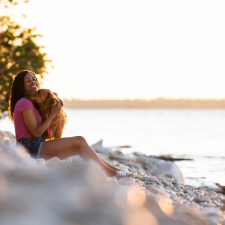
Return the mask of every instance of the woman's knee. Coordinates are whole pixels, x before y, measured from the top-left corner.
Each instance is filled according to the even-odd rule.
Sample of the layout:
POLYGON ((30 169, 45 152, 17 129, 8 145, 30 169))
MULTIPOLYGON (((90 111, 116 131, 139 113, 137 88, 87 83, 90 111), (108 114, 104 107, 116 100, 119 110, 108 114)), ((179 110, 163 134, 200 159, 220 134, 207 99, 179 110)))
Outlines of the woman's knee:
POLYGON ((82 136, 76 136, 74 137, 73 138, 74 142, 75 140, 75 145, 79 147, 81 147, 87 144, 87 143, 84 137, 82 136))

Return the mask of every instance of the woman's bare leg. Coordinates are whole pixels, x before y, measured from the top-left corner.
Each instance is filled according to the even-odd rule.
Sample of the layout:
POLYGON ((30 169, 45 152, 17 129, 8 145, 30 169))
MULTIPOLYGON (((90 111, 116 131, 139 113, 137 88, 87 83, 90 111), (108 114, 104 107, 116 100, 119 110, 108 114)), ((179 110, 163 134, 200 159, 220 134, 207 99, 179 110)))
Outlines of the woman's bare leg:
POLYGON ((64 159, 70 157, 74 155, 80 155, 82 159, 87 160, 92 160, 96 162, 106 173, 108 176, 112 176, 116 175, 116 170, 113 169, 106 164, 101 159, 93 149, 89 146, 84 138, 80 136, 76 136, 78 137, 65 138, 55 139, 51 141, 45 142, 43 145, 40 157, 43 158, 48 159, 53 157, 57 157, 61 159, 64 159))
POLYGON ((121 171, 122 170, 112 165, 103 158, 98 154, 97 154, 101 159, 104 163, 112 169, 117 171, 121 171))

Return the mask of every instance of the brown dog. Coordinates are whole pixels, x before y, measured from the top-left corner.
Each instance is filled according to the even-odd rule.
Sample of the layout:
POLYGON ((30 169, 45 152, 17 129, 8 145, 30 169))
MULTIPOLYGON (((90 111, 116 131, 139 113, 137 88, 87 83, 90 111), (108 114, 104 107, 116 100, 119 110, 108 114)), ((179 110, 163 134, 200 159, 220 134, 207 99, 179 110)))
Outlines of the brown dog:
MULTIPOLYGON (((38 91, 29 93, 28 98, 30 100, 34 103, 37 103, 39 106, 39 111, 42 117, 43 122, 47 119, 51 112, 52 107, 54 107, 59 101, 61 104, 61 100, 54 94, 48 89, 39 89, 38 91)), ((67 116, 63 107, 62 108, 58 114, 56 115, 52 121, 49 126, 50 135, 51 139, 55 139, 63 137, 62 136, 63 130, 66 123, 66 118, 67 116)), ((43 135, 46 139, 47 140, 49 140, 48 130, 46 130, 43 135)))

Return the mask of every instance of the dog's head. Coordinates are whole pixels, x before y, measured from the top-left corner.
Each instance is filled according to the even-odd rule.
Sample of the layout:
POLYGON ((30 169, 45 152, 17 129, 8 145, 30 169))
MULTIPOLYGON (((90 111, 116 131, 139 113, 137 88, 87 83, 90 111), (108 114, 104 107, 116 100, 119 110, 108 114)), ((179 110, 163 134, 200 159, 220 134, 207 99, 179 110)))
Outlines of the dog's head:
POLYGON ((39 89, 39 90, 35 92, 31 92, 28 94, 27 95, 28 99, 29 99, 33 102, 37 103, 38 105, 43 107, 45 108, 49 108, 56 105, 58 101, 57 97, 50 91, 52 90, 46 89, 39 89))

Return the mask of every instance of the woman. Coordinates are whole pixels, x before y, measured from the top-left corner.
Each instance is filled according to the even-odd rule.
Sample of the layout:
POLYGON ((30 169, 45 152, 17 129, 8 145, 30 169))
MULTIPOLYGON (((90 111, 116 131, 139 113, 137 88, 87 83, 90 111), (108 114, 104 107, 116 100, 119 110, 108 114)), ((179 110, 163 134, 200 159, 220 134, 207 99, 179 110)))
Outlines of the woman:
POLYGON ((31 156, 37 159, 40 157, 43 158, 48 159, 53 157, 57 157, 61 159, 64 159, 74 155, 80 155, 81 158, 85 160, 92 160, 96 162, 103 170, 108 176, 115 176, 118 178, 131 176, 131 173, 119 170, 119 169, 111 165, 102 158, 89 146, 84 138, 80 136, 65 138, 56 139, 49 141, 45 142, 45 138, 42 135, 49 126, 51 122, 56 115, 61 109, 61 104, 59 103, 54 107, 52 109, 51 113, 47 119, 43 122, 40 114, 38 110, 38 105, 34 105, 30 100, 25 97, 25 92, 36 92, 39 88, 39 84, 37 79, 34 73, 28 70, 24 70, 17 74, 12 84, 9 102, 9 114, 11 118, 14 123, 17 142, 23 144, 29 152, 31 156))

